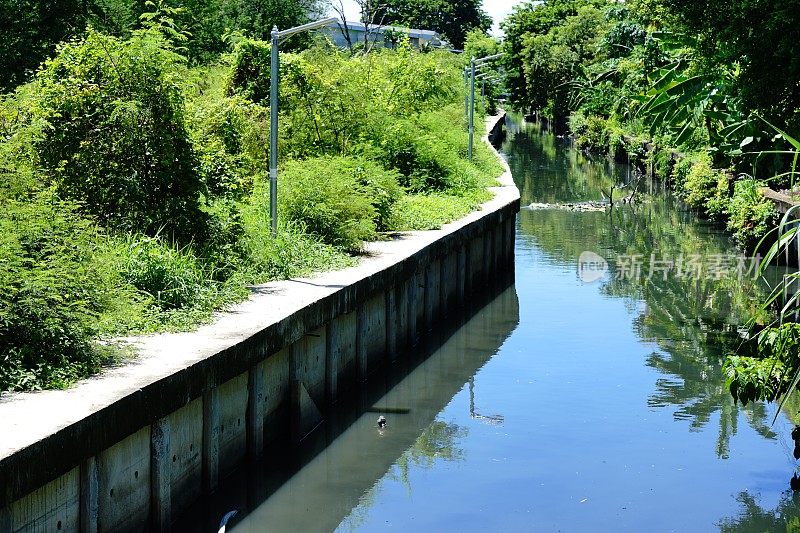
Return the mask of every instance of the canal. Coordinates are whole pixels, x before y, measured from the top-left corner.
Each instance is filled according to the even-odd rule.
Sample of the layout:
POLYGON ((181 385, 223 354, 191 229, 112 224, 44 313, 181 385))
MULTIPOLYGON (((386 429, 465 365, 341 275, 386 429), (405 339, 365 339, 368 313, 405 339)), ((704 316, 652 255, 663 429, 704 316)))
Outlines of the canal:
POLYGON ((210 530, 226 510, 240 509, 231 530, 241 533, 265 531, 772 531, 800 525, 800 509, 787 484, 795 466, 790 435, 793 424, 782 412, 773 425, 774 407, 761 404, 735 405, 725 387, 721 362, 739 344, 742 325, 755 312, 761 292, 748 270, 749 265, 718 230, 700 222, 651 183, 636 179, 628 166, 588 160, 564 140, 516 119, 510 120, 503 150, 526 205, 603 200, 614 186, 622 196, 638 188, 633 204, 618 204, 611 212, 523 207, 517 225, 515 281, 455 329, 444 332, 429 356, 411 354, 398 378, 378 380, 370 396, 353 399, 351 412, 331 421, 300 449, 280 456, 280 466, 253 467, 226 482, 221 496, 206 504, 185 527, 210 530), (375 422, 382 413, 388 425, 380 431, 375 422))

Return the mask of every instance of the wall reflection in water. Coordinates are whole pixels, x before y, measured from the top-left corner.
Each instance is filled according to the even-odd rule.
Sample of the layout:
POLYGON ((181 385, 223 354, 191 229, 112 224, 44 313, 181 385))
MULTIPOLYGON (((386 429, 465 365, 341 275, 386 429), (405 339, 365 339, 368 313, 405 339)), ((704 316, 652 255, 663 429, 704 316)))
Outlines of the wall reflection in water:
MULTIPOLYGON (((325 423, 297 447, 283 446, 268 450, 262 463, 249 466, 226 480, 216 495, 197 505, 182 518, 175 529, 183 531, 217 531, 220 518, 233 509, 240 511, 227 529, 239 533, 270 531, 333 531, 344 520, 354 528, 370 507, 370 494, 385 475, 398 477, 412 490, 407 474, 410 465, 421 467, 431 466, 437 461, 459 461, 463 455, 458 442, 466 435, 467 429, 456 424, 437 420, 437 416, 450 401, 497 352, 519 323, 519 305, 515 287, 506 281, 496 297, 469 318, 464 317, 443 326, 426 341, 371 378, 366 388, 344 399, 327 415, 325 423), (379 430, 377 420, 381 414, 387 418, 387 427, 379 430)), ((475 417, 491 416, 495 422, 503 420, 500 415, 474 413, 475 417)))

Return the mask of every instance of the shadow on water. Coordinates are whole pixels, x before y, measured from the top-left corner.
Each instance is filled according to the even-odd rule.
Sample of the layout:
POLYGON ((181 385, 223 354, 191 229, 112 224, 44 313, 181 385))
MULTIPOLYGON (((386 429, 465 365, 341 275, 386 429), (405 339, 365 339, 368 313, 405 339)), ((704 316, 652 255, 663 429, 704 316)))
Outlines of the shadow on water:
POLYGON ((498 282, 500 287, 476 302, 475 308, 431 332, 426 340, 371 376, 364 389, 352 392, 327 413, 325 422, 299 445, 280 444, 266 450, 262 462, 247 465, 224 480, 216 494, 190 509, 173 527, 174 531, 217 532, 220 517, 233 509, 240 510, 227 530, 236 532, 277 531, 332 531, 345 519, 354 526, 369 508, 370 492, 396 463, 399 468, 399 478, 411 489, 410 480, 402 475, 411 464, 423 467, 435 460, 458 461, 462 456, 458 443, 468 430, 454 423, 436 420, 437 415, 495 353, 519 324, 519 305, 512 279, 498 282), (376 422, 380 413, 389 421, 381 431, 376 422), (481 301, 488 301, 484 307, 477 307, 481 301))

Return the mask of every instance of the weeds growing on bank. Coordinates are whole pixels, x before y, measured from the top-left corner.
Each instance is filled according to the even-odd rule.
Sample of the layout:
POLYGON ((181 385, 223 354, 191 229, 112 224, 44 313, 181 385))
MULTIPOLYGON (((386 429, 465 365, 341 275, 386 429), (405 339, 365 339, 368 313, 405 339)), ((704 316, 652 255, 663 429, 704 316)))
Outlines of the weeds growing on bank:
POLYGON ((475 143, 475 163, 467 162, 460 72, 463 58, 440 52, 422 54, 405 46, 364 55, 343 53, 322 43, 300 53, 282 53, 279 224, 276 238, 270 235, 267 137, 270 111, 263 97, 269 84, 268 43, 242 39, 213 66, 191 68, 168 34, 153 25, 122 39, 90 30, 84 39, 61 45, 55 56, 43 65, 33 81, 0 100, 0 390, 56 389, 98 371, 115 353, 103 340, 125 334, 187 329, 210 319, 213 312, 248 297, 250 285, 354 265, 365 241, 380 239, 385 232, 434 228, 468 213, 489 197, 486 188, 503 169, 483 143, 475 143))

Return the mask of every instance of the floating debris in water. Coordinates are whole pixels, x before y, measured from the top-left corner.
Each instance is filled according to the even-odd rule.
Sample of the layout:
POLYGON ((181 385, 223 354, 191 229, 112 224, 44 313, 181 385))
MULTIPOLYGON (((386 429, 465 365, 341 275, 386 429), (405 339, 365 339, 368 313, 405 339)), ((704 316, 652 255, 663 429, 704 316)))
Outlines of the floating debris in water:
POLYGON ((562 203, 551 204, 547 203, 532 203, 524 207, 531 210, 546 210, 551 209, 575 211, 585 212, 598 211, 605 211, 611 207, 610 203, 604 202, 586 201, 588 202, 562 203))

